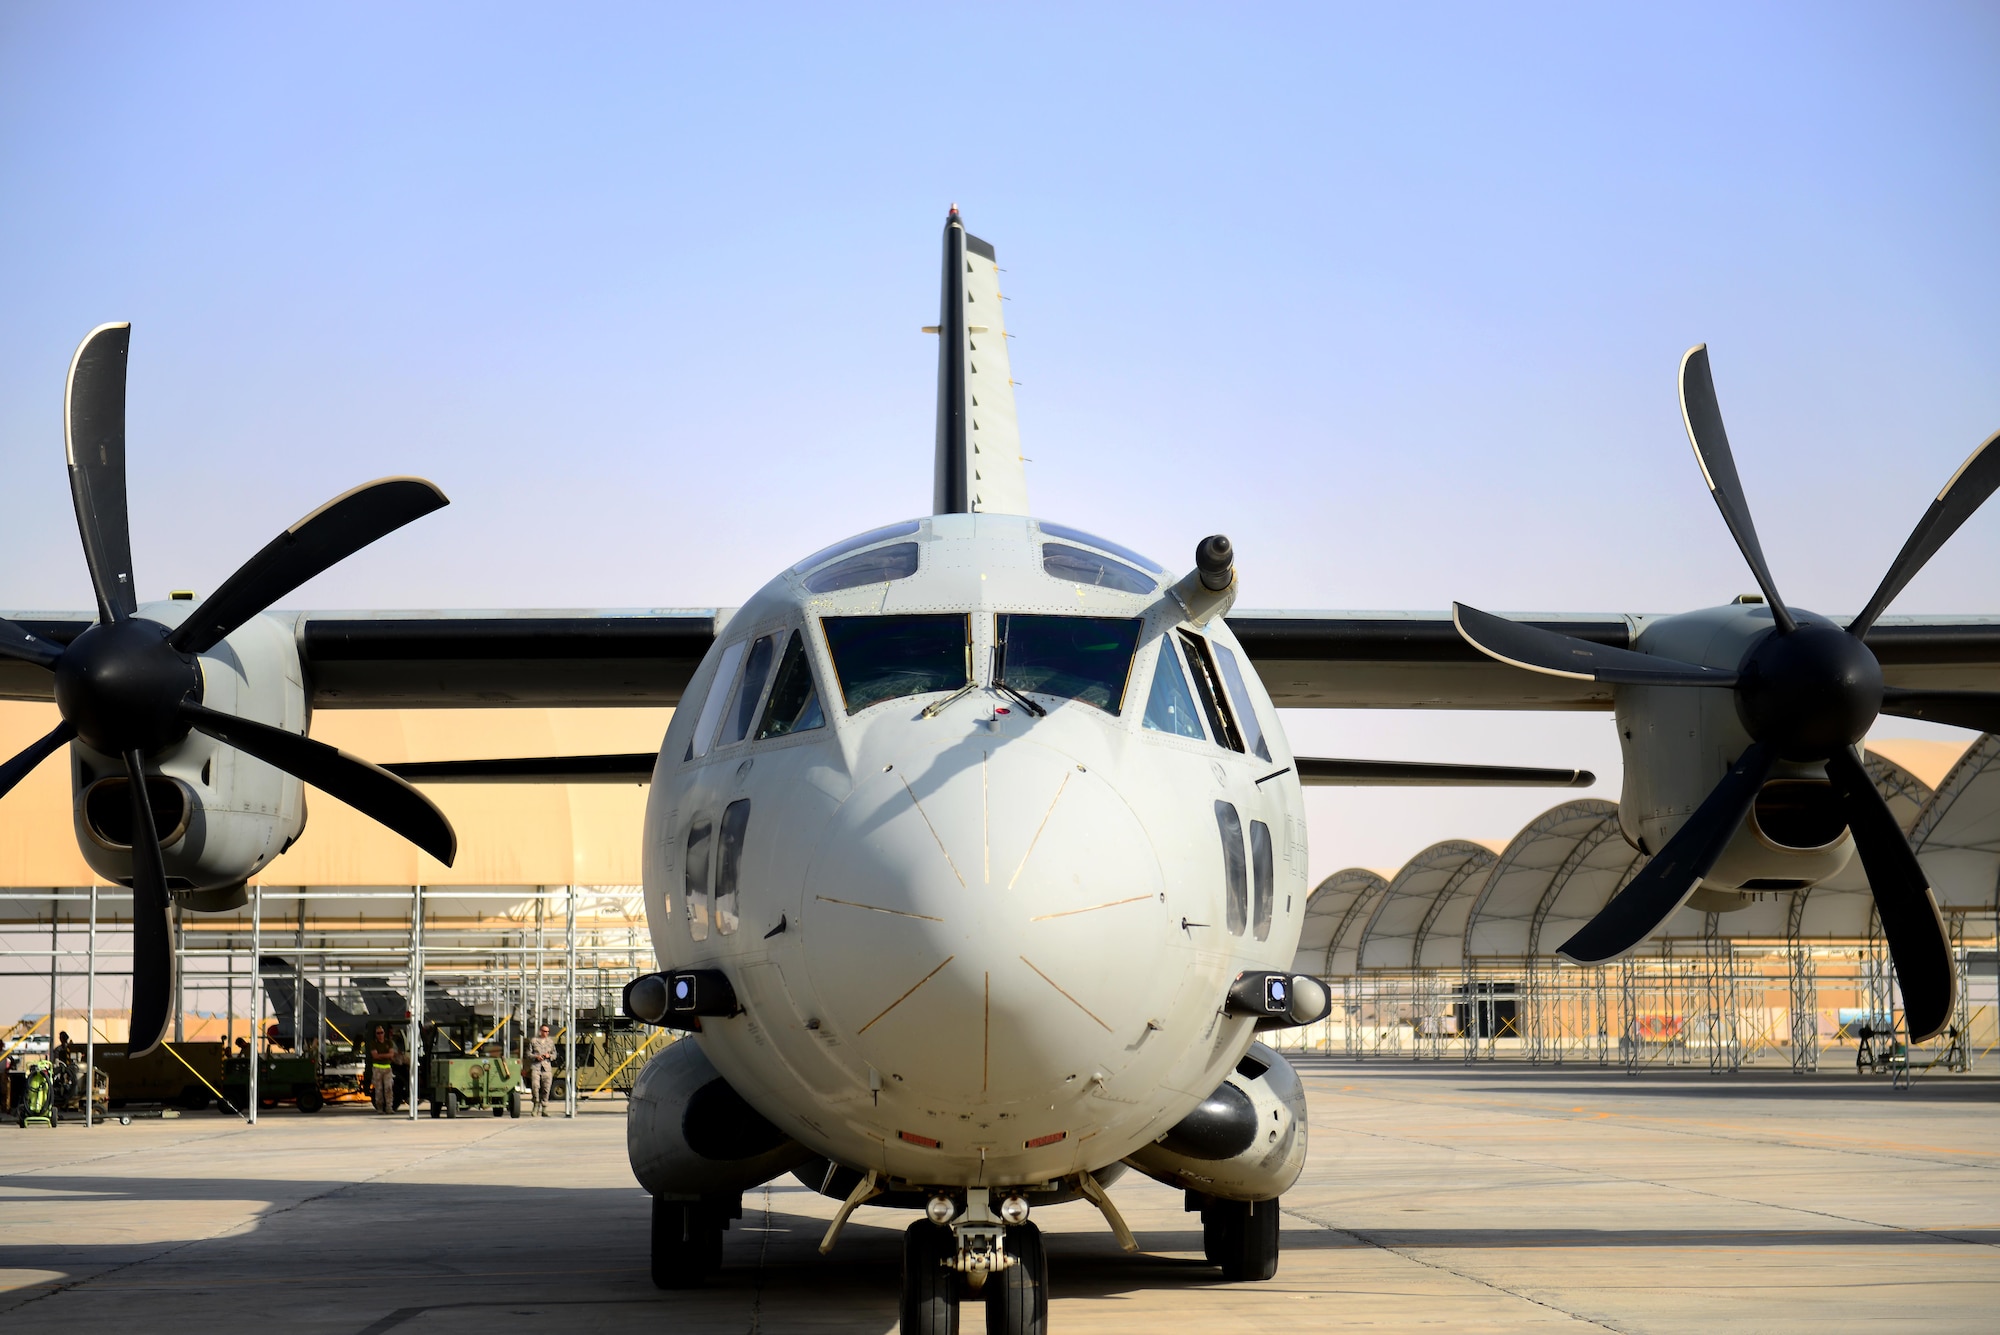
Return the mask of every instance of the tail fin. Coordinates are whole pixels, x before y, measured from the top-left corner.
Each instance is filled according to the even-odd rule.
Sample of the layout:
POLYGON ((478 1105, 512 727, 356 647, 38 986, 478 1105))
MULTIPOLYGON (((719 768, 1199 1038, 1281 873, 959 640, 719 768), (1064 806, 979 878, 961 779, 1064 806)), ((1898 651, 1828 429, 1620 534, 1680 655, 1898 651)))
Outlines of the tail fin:
POLYGON ((980 512, 1027 514, 1027 498, 995 252, 991 245, 968 234, 954 204, 945 223, 940 322, 936 329, 940 340, 934 514, 980 512))

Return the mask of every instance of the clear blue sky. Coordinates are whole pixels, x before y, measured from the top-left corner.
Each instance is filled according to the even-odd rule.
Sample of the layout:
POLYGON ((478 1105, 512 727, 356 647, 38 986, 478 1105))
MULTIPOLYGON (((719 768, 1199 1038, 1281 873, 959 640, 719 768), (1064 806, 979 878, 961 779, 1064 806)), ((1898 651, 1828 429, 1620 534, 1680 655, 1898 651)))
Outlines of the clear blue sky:
MULTIPOLYGON (((1705 340, 1774 570, 1792 601, 1832 613, 1858 607, 1931 495, 2000 416, 2000 8, 1965 5, 1094 7, 240 6, 10 3, 0 23, 0 606, 78 608, 89 600, 60 463, 61 375, 81 333, 108 318, 134 321, 130 424, 140 592, 209 587, 283 525, 354 482, 393 472, 432 476, 456 503, 308 587, 297 602, 321 607, 733 604, 783 564, 837 536, 928 507, 938 226, 952 200, 1001 255, 1034 505, 1178 563, 1208 531, 1237 540, 1250 606, 1673 610, 1721 601, 1751 586, 1689 458, 1673 395, 1680 352, 1705 340)), ((1294 744, 1321 752, 1617 765, 1605 717, 1293 716, 1294 744)), ((1437 836, 1507 836, 1550 795, 1319 794, 1313 801, 1316 875, 1350 862, 1390 866, 1437 836)), ((1949 545, 1895 610, 2000 610, 2000 510, 1949 545)))

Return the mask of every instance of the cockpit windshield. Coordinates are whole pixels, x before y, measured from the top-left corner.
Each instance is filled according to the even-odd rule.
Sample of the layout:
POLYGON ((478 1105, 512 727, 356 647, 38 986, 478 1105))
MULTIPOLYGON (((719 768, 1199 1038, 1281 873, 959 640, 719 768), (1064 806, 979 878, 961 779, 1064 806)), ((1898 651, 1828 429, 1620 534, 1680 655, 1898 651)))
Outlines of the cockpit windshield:
POLYGON ((821 623, 849 715, 884 701, 921 694, 959 690, 969 683, 970 621, 965 613, 823 617, 821 623))
POLYGON ((1141 619, 1015 614, 998 616, 999 647, 995 673, 996 684, 1020 691, 1074 699, 1114 714, 1120 713, 1127 680, 1141 629, 1141 619))

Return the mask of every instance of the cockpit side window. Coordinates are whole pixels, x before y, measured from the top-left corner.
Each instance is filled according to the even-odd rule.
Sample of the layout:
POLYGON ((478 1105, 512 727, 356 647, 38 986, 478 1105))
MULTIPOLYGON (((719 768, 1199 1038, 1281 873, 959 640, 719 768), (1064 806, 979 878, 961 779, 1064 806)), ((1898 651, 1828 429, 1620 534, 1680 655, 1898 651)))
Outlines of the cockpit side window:
POLYGON ((1142 723, 1144 728, 1199 740, 1205 736, 1172 636, 1163 636, 1160 642, 1150 695, 1142 723))
POLYGON ((1265 822, 1253 820, 1250 824, 1250 842, 1253 889, 1252 922, 1255 938, 1259 941, 1268 940, 1274 915, 1274 862, 1271 829, 1265 822))
POLYGON ((1179 634, 1196 692, 1208 720, 1211 735, 1220 746, 1239 752, 1246 750, 1241 733, 1231 712, 1228 700, 1222 689, 1209 641, 1205 637, 1182 629, 1179 634))
POLYGON ((721 935, 732 935, 739 926, 739 879, 751 802, 746 798, 731 802, 724 811, 721 823, 714 905, 716 931, 721 935))
POLYGON ((764 712, 755 735, 757 741, 823 727, 825 720, 801 632, 793 629, 778 668, 764 712))
POLYGON ((910 696, 962 689, 970 679, 970 616, 964 613, 828 616, 820 620, 848 714, 853 714, 884 701, 910 696))
POLYGON ((1119 715, 1142 624, 1139 618, 1122 618, 1001 614, 997 619, 996 684, 1022 691, 1076 700, 1119 715))
POLYGON ((725 717, 718 744, 729 745, 742 741, 748 734, 757 714, 776 653, 776 634, 760 636, 753 641, 746 656, 743 670, 725 717))
POLYGON ((1235 653, 1226 645, 1217 643, 1213 645, 1222 677, 1228 688, 1228 695, 1235 705, 1235 715, 1240 728, 1244 749, 1267 761, 1271 759, 1271 753, 1235 653))
POLYGON ((747 647, 747 641, 739 641, 726 647, 719 658, 715 674, 709 684, 707 695, 701 706, 689 751, 689 759, 705 755, 712 744, 726 704, 731 696, 731 688, 747 647))

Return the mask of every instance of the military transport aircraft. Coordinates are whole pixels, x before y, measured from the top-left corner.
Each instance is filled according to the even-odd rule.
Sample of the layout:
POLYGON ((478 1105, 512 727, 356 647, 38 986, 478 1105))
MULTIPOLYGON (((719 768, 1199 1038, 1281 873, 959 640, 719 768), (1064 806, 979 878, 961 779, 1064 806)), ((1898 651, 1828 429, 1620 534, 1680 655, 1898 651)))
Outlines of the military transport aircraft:
POLYGON ((77 350, 65 396, 71 491, 98 606, 94 614, 18 614, 0 625, 0 697, 55 701, 61 725, 0 770, 0 793, 67 744, 79 848, 99 874, 134 887, 133 1047, 157 1042, 173 996, 168 907, 222 908, 304 828, 303 783, 350 803, 449 863, 455 835, 413 782, 651 780, 643 840, 648 927, 664 970, 626 985, 628 1012, 693 1034, 652 1061, 633 1092, 627 1140, 635 1175, 653 1197, 652 1269, 663 1288, 703 1282, 744 1191, 789 1171, 840 1202, 822 1250, 864 1201, 917 1211, 905 1239, 902 1330, 955 1330, 962 1301, 983 1302, 990 1330, 1043 1331, 1049 1271, 1033 1212, 1087 1199, 1128 1249, 1137 1245, 1106 1189, 1128 1167, 1186 1191, 1210 1260, 1230 1279, 1269 1279, 1278 1265, 1278 1204, 1304 1163, 1308 1125, 1299 1077, 1256 1033, 1325 1015, 1327 987, 1289 972, 1308 890, 1302 783, 1589 783, 1580 773, 1296 757, 1279 726, 1280 707, 1614 710, 1624 743, 1623 830, 1652 860, 1563 951, 1592 962, 1627 952, 1697 890, 1714 904, 1816 884, 1859 852, 1872 883, 1916 1038, 1943 1025, 1954 993, 1952 963, 1922 870, 1861 771, 1854 748, 1879 711, 1987 729, 2000 725, 2000 618, 1883 618, 1882 610, 2000 481, 2000 451, 1990 439, 1946 485, 1862 614, 1843 623, 1786 605, 1766 570, 1699 348, 1681 366, 1681 401, 1701 471, 1763 594, 1675 617, 1232 611, 1240 589, 1229 540, 1202 538, 1185 573, 1028 509, 993 247, 966 233, 955 207, 945 222, 933 513, 876 526, 786 566, 741 609, 677 612, 266 612, 306 579, 446 501, 428 481, 389 478, 346 493, 283 532, 203 601, 141 601, 127 537, 123 413, 129 325, 100 325, 77 350), (658 754, 375 766, 306 737, 315 708, 679 705, 658 754))

